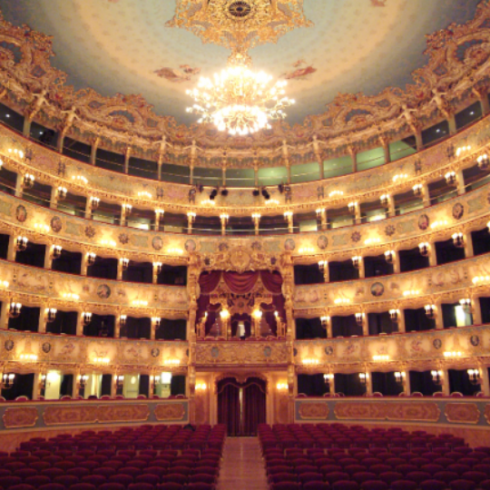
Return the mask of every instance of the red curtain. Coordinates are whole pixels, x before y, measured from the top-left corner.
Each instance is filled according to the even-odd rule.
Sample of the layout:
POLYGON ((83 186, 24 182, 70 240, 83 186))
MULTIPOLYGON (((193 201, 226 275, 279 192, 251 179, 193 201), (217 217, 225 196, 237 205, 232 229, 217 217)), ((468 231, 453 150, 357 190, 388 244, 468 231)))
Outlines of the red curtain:
POLYGON ((226 379, 218 383, 218 423, 226 425, 227 429, 227 434, 230 436, 238 436, 240 433, 240 413, 239 388, 235 381, 230 379, 226 379))
POLYGON ((258 425, 266 422, 266 394, 265 383, 263 380, 256 378, 250 378, 244 386, 243 403, 243 436, 256 436, 258 425))

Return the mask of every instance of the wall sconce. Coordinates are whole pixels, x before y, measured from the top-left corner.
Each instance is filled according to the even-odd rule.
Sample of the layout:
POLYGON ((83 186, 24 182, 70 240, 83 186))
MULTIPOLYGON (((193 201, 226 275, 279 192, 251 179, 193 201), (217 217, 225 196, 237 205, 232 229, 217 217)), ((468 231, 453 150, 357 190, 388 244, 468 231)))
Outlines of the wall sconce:
POLYGON ((54 259, 56 259, 60 257, 62 252, 62 247, 59 245, 53 245, 51 249, 51 257, 54 259))
POLYGON ((457 180, 456 173, 453 171, 452 171, 445 174, 445 178, 447 185, 451 185, 449 186, 455 185, 457 180))
POLYGON ((470 314, 472 310, 472 304, 471 299, 467 298, 463 298, 465 299, 460 299, 459 302, 462 307, 463 311, 468 314, 470 314))
POLYGON ((82 322, 84 326, 88 326, 91 322, 92 317, 92 313, 90 312, 82 312, 82 322))
POLYGON ((3 373, 2 376, 0 385, 0 389, 2 390, 6 390, 11 389, 14 384, 16 375, 13 373, 3 373))
POLYGON ((390 318, 393 323, 398 323, 400 314, 400 310, 396 309, 390 309, 389 312, 390 318))
POLYGON ((467 372, 469 376, 469 380, 471 384, 476 385, 482 384, 481 383, 480 373, 479 369, 468 369, 467 372))
POLYGON ((100 202, 100 199, 97 197, 90 197, 90 207, 92 210, 96 210, 99 206, 100 202))
POLYGON ((90 252, 86 254, 87 264, 89 266, 94 264, 96 260, 96 254, 92 252, 90 252))
POLYGON ((368 377, 368 373, 359 373, 359 377, 361 384, 366 385, 367 383, 368 377))
POLYGON ((349 304, 351 301, 347 298, 337 298, 334 300, 334 304, 339 305, 345 304, 349 304))
POLYGON ((423 194, 423 185, 421 184, 417 184, 412 187, 412 189, 415 197, 421 197, 423 194))
POLYGON ((357 325, 362 326, 364 322, 364 313, 360 312, 362 313, 357 313, 355 314, 355 318, 357 325))
POLYGON ((330 317, 326 315, 322 316, 321 315, 320 321, 321 319, 322 327, 325 328, 326 328, 330 319, 330 317))
POLYGON ((195 212, 188 212, 187 215, 189 222, 193 223, 196 217, 197 216, 195 212))
POLYGON ((225 213, 220 215, 220 219, 222 223, 222 224, 226 224, 227 223, 229 219, 229 215, 225 213))
POLYGON ((18 318, 21 312, 22 304, 19 302, 10 302, 9 306, 9 310, 8 314, 10 318, 18 318))
POLYGON ((10 281, 0 281, 0 288, 3 289, 8 289, 10 283, 8 282, 10 281))
POLYGON ((160 262, 153 262, 153 266, 156 274, 160 274, 162 270, 163 264, 160 262))
POLYGON ((89 375, 85 374, 83 375, 79 375, 78 380, 79 386, 82 388, 84 388, 89 379, 89 375))
POLYGON ((45 373, 41 373, 39 377, 39 388, 41 392, 44 390, 45 390, 47 379, 47 374, 45 373))
POLYGON ((260 321, 262 319, 263 313, 260 309, 255 309, 253 312, 253 316, 255 320, 260 321))
POLYGON ((151 319, 153 323, 157 329, 161 326, 161 318, 159 317, 152 317, 152 319, 151 319))
POLYGON ((20 360, 26 362, 34 362, 38 360, 38 356, 29 352, 25 352, 27 353, 22 353, 20 356, 20 360))
POLYGON ((176 367, 180 365, 181 362, 180 359, 167 359, 162 363, 166 366, 172 366, 176 367))
POLYGON ((385 261, 389 264, 393 264, 395 259, 395 251, 391 250, 389 251, 384 252, 385 261))
POLYGON ((224 321, 228 320, 230 316, 230 314, 228 310, 226 309, 222 309, 220 312, 220 318, 224 321))
POLYGON ((302 364, 306 366, 313 366, 321 364, 319 363, 321 362, 317 359, 309 358, 302 360, 302 364))
POLYGON ((445 358, 461 358, 462 356, 462 352, 458 351, 447 351, 443 353, 443 354, 445 358))
POLYGON ((383 361, 385 362, 390 360, 390 356, 388 355, 373 355, 372 359, 374 360, 372 361, 379 361, 377 362, 383 361))
POLYGON ((202 392, 207 390, 207 384, 203 382, 201 383, 197 383, 195 387, 196 391, 200 391, 202 392))
POLYGON ((81 175, 75 175, 77 176, 72 176, 72 180, 74 180, 76 184, 83 185, 81 186, 86 186, 88 183, 88 179, 85 177, 81 175))
POLYGON ((130 204, 125 203, 122 205, 122 209, 125 215, 127 216, 131 214, 132 209, 132 205, 130 204))
POLYGON ((122 270, 125 271, 128 269, 129 265, 129 259, 127 258, 120 258, 120 262, 122 270))
POLYGON ((327 386, 331 385, 330 384, 334 379, 334 375, 330 373, 328 374, 324 374, 324 381, 327 386))
POLYGON ((389 207, 390 197, 392 197, 388 194, 385 194, 380 196, 380 201, 383 207, 389 207))
POLYGON ((487 154, 486 154, 479 156, 477 159, 478 167, 482 170, 486 170, 489 166, 490 164, 490 160, 487 154))
POLYGON ((316 214, 317 220, 321 220, 322 215, 325 213, 325 208, 320 208, 316 209, 316 214))
POLYGON ((35 178, 34 175, 30 174, 25 174, 24 177, 23 183, 25 188, 31 188, 33 187, 35 182, 35 178))
POLYGON ((137 194, 139 198, 143 198, 152 199, 153 197, 151 193, 147 191, 140 191, 142 192, 138 192, 138 194, 137 194))
POLYGON ((405 372, 396 371, 395 373, 394 371, 395 382, 399 384, 403 384, 404 380, 405 380, 406 374, 405 372))
POLYGON ((117 388, 122 387, 122 386, 124 382, 125 376, 123 375, 116 375, 115 378, 117 388))
POLYGON ((471 150, 471 146, 460 146, 462 147, 458 147, 456 151, 456 156, 458 157, 465 153, 469 152, 471 150))
POLYGON ((57 188, 57 197, 59 201, 61 201, 65 199, 67 195, 67 190, 65 187, 61 186, 57 188))
POLYGON ((287 391, 288 389, 288 384, 284 382, 280 382, 276 384, 276 389, 279 391, 287 391))
POLYGON ((430 244, 426 242, 425 242, 418 244, 419 251, 422 256, 427 257, 429 254, 430 248, 430 244))
POLYGON ((286 211, 285 213, 284 211, 284 216, 287 220, 293 217, 293 212, 291 211, 286 211))
POLYGON ((330 198, 335 197, 339 197, 344 195, 344 192, 342 191, 336 190, 329 192, 329 196, 330 198))
POLYGON ((253 213, 252 216, 253 221, 256 222, 260 221, 261 217, 261 214, 259 213, 253 213))
POLYGON ((120 326, 125 326, 127 322, 127 315, 123 314, 119 316, 119 322, 120 326))
POLYGON ((354 256, 353 258, 352 256, 352 261, 354 268, 359 269, 361 265, 362 260, 362 256, 354 256))
POLYGON ((318 262, 319 269, 321 272, 325 272, 325 271, 328 266, 328 261, 324 260, 318 262))
POLYGON ((106 365, 110 363, 110 359, 107 357, 95 357, 93 361, 94 363, 99 364, 106 364, 106 365))
POLYGON ((483 283, 486 283, 490 282, 490 276, 474 276, 472 280, 473 284, 476 285, 483 283))
POLYGON ((434 319, 436 315, 436 306, 434 305, 425 305, 424 308, 426 316, 430 319, 434 319))
POLYGON ((441 385, 442 384, 442 380, 443 372, 440 370, 433 370, 431 371, 432 379, 433 383, 437 385, 441 385))
POLYGON ((155 209, 156 221, 158 222, 164 217, 164 213, 165 213, 164 209, 158 208, 160 209, 155 209))
POLYGON ((56 319, 57 309, 49 307, 51 308, 45 308, 45 314, 46 322, 51 323, 56 319))
POLYGON ((464 247, 464 238, 463 233, 459 232, 460 233, 454 233, 452 236, 453 243, 456 247, 460 248, 464 247))
POLYGON ((27 238, 23 236, 19 236, 16 238, 15 247, 17 251, 24 251, 27 249, 28 241, 29 241, 28 238, 27 238))
POLYGON ((348 209, 351 214, 355 214, 356 212, 357 206, 358 208, 358 203, 356 202, 352 202, 348 204, 348 209))
POLYGON ((148 301, 144 300, 133 300, 132 302, 132 306, 139 307, 147 307, 148 305, 148 301))

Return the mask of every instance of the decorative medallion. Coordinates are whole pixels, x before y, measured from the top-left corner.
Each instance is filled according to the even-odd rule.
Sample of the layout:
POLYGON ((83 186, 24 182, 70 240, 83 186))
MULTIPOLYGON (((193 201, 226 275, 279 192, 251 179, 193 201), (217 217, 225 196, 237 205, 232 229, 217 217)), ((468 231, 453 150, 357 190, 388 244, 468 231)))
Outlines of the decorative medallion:
POLYGON ((445 408, 445 414, 448 421, 452 423, 456 423, 477 424, 480 418, 480 412, 476 403, 448 403, 445 408))
POLYGON ((475 347, 479 346, 480 342, 480 339, 478 335, 472 335, 470 338, 470 342, 473 347, 475 347))
POLYGON ((28 215, 25 206, 21 205, 18 205, 16 209, 16 214, 15 214, 17 221, 21 222, 22 223, 26 221, 28 215))
POLYGON ((261 251, 262 249, 262 244, 258 241, 254 241, 251 246, 252 250, 257 251, 261 251))
POLYGON ((174 420, 183 420, 186 414, 185 405, 182 403, 169 403, 167 404, 161 404, 157 405, 154 411, 155 418, 159 421, 174 420))
POLYGON ((126 233, 120 233, 118 237, 120 243, 124 245, 129 243, 129 235, 126 233))
POLYGON ((62 222, 60 217, 56 216, 51 219, 50 224, 51 228, 55 233, 59 233, 62 229, 62 222))
POLYGON ((14 346, 15 345, 13 340, 9 339, 5 341, 4 346, 5 350, 9 352, 13 350, 14 346))
POLYGON ((219 357, 219 348, 215 346, 211 350, 211 356, 216 359, 217 358, 219 357))
POLYGON ((461 203, 457 203, 453 206, 452 213, 453 217, 458 220, 463 217, 464 213, 464 207, 461 203))
POLYGON ((267 43, 276 43, 278 39, 293 29, 313 26, 312 22, 304 17, 303 0, 276 0, 272 2, 268 0, 208 0, 204 2, 197 2, 193 0, 178 0, 174 18, 166 24, 166 27, 176 27, 188 30, 197 36, 206 44, 210 43, 223 46, 234 51, 239 47, 242 52, 246 52, 255 46, 267 43))
POLYGON ((320 250, 325 250, 328 246, 328 238, 324 235, 320 235, 317 240, 317 245, 320 250))
POLYGON ((296 247, 295 242, 292 238, 288 238, 285 242, 284 245, 284 249, 287 251, 293 251, 295 248, 296 247))
POLYGON ((110 297, 111 293, 111 289, 109 285, 105 284, 102 284, 98 286, 97 291, 97 296, 101 299, 107 299, 110 297))
POLYGON ((7 408, 4 413, 2 418, 6 429, 14 429, 28 427, 34 427, 38 419, 38 412, 37 408, 33 407, 17 407, 13 408, 7 408))
POLYGON ((163 239, 159 236, 154 236, 152 240, 152 246, 155 250, 160 251, 163 247, 163 239))
POLYGON ((326 346, 324 350, 326 355, 329 356, 333 355, 334 351, 332 346, 326 346))
POLYGON ((85 227, 85 233, 86 237, 91 238, 93 238, 96 234, 96 230, 93 226, 89 225, 85 227))
POLYGON ((370 288, 371 294, 375 297, 379 297, 383 295, 385 289, 383 284, 379 282, 375 282, 377 283, 372 284, 371 289, 370 288))
POLYGON ((439 339, 437 338, 433 340, 433 347, 438 350, 439 349, 442 347, 442 341, 439 339))
POLYGON ((227 243, 225 242, 223 242, 218 244, 218 249, 220 252, 224 252, 228 250, 229 248, 227 243))
POLYGON ((197 248, 196 242, 192 239, 188 239, 185 243, 185 250, 189 253, 195 252, 197 248))
POLYGON ((302 420, 312 419, 311 420, 317 419, 326 420, 329 414, 329 409, 327 403, 301 403, 299 407, 298 412, 302 420))
POLYGON ((356 243, 360 241, 362 237, 361 233, 358 231, 356 231, 352 233, 351 238, 352 242, 356 243))
POLYGON ((390 237, 394 235, 396 230, 394 225, 387 225, 385 228, 385 235, 390 237))
POLYGON ((231 251, 229 256, 230 264, 235 268, 237 272, 241 273, 246 271, 249 267, 251 262, 251 257, 247 251, 244 248, 238 247, 231 251))
POLYGON ((418 226, 420 230, 427 230, 430 224, 430 220, 428 216, 429 215, 424 214, 420 216, 418 220, 418 226))
POLYGON ((43 353, 48 354, 50 352, 51 348, 51 344, 48 342, 44 342, 42 345, 42 349, 43 353))
POLYGON ((151 356, 155 358, 159 356, 160 354, 160 350, 157 348, 153 348, 151 351, 151 356))
POLYGON ((264 357, 269 358, 271 356, 272 352, 272 351, 271 347, 267 346, 266 346, 263 351, 264 357))

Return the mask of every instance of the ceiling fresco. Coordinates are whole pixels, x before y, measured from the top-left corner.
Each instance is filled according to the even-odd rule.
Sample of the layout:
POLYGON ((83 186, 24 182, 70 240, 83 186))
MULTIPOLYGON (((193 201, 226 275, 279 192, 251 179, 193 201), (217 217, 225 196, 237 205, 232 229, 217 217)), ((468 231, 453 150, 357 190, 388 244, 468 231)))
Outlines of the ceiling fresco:
MULTIPOLYGON (((175 0, 5 0, 0 0, 0 8, 5 18, 14 25, 27 24, 32 28, 52 36, 55 55, 52 65, 69 74, 68 83, 79 89, 90 87, 104 95, 111 96, 117 93, 140 94, 154 106, 157 114, 174 116, 179 123, 191 124, 196 117, 186 113, 185 108, 192 103, 184 92, 195 85, 200 75, 208 76, 224 67, 231 51, 223 47, 204 43, 190 31, 169 26, 177 8, 175 0)), ((288 80, 288 95, 297 100, 297 104, 288 110, 288 124, 301 123, 307 115, 321 113, 339 92, 375 94, 390 86, 404 88, 411 80, 411 72, 425 64, 426 36, 455 22, 462 24, 474 17, 478 0, 303 0, 305 18, 312 22, 312 26, 296 28, 278 39, 276 44, 260 45, 250 50, 254 68, 265 70, 276 77, 288 80)))

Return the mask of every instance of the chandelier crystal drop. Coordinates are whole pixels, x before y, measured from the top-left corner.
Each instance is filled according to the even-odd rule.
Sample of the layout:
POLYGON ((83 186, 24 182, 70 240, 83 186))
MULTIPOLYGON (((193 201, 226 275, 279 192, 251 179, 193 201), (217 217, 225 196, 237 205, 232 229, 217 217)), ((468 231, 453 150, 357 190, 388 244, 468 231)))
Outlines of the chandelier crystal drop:
POLYGON ((186 111, 200 115, 198 123, 210 122, 214 124, 219 131, 226 131, 233 136, 246 136, 265 128, 270 129, 270 121, 286 118, 285 108, 295 103, 293 99, 288 98, 285 94, 286 81, 281 80, 274 83, 271 76, 263 72, 254 72, 247 67, 244 59, 237 56, 230 61, 227 68, 214 75, 213 79, 201 77, 196 88, 186 91, 194 100, 195 104, 186 111))

